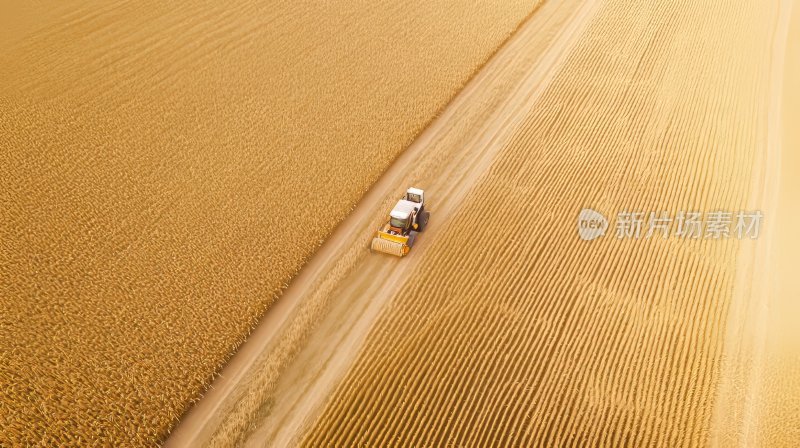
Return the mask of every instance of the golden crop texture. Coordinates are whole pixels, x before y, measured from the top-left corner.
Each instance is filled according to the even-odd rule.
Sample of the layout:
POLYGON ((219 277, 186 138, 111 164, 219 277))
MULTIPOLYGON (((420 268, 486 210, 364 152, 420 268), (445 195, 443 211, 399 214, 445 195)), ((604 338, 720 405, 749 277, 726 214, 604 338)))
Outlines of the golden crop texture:
POLYGON ((747 205, 767 143, 767 111, 774 100, 770 95, 770 51, 778 7, 753 0, 730 5, 723 2, 635 2, 603 1, 584 35, 501 153, 455 215, 437 218, 442 231, 372 327, 354 363, 305 435, 306 446, 700 446, 707 443, 720 370, 726 326, 736 275, 738 240, 615 239, 613 226, 604 238, 589 242, 578 239, 574 222, 580 209, 591 206, 613 219, 618 211, 739 210, 747 205))
POLYGON ((536 2, 377 1, 314 1, 144 2, 77 0, 50 6, 18 2, 7 10, 0 49, 0 299, 0 445, 36 444, 55 445, 148 445, 158 442, 208 383, 301 266, 388 165, 533 10, 536 2))

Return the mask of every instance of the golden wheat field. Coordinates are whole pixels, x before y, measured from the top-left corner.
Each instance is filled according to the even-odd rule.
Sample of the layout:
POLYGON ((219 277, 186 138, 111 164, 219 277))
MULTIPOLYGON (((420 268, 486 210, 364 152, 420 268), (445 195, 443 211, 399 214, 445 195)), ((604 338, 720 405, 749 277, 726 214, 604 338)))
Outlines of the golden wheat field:
POLYGON ((604 239, 588 242, 575 238, 574 216, 586 205, 610 215, 623 210, 738 210, 769 207, 759 192, 770 181, 770 162, 774 132, 776 42, 781 50, 776 24, 786 12, 784 2, 628 2, 611 0, 600 3, 584 35, 521 125, 455 213, 443 219, 443 227, 375 321, 357 355, 301 439, 305 446, 695 446, 708 444, 793 446, 797 419, 785 411, 798 392, 793 370, 774 362, 768 368, 783 383, 771 406, 782 410, 784 429, 768 417, 760 420, 735 398, 742 390, 719 397, 725 371, 742 348, 725 342, 734 308, 764 303, 761 290, 741 291, 740 278, 753 270, 738 240, 604 239))
POLYGON ((70 0, 56 5, 14 1, 0 9, 0 446, 167 446, 795 446, 800 435, 800 347, 796 227, 800 197, 797 119, 800 115, 800 4, 793 0, 677 1, 609 0, 420 1, 402 2, 258 0, 157 2, 70 0), (759 238, 632 237, 616 233, 622 213, 679 213, 758 211, 766 217, 759 238), (401 193, 409 186, 423 187, 432 219, 406 258, 369 253, 369 241, 401 193), (588 208, 609 218, 607 234, 587 242, 575 220, 588 208))
POLYGON ((3 27, 0 57, 0 187, 2 194, 0 273, 0 445, 150 445, 158 442, 200 393, 311 254, 394 159, 533 10, 535 1, 457 3, 444 1, 383 2, 185 1, 176 3, 81 0, 54 5, 20 2, 2 5, 3 27))
POLYGON ((187 414, 166 445, 253 446, 597 446, 792 446, 797 438, 798 333, 791 322, 797 315, 797 283, 790 271, 798 246, 792 235, 798 197, 796 143, 797 90, 789 81, 797 71, 797 18, 787 38, 789 2, 704 4, 567 0, 543 3, 387 171, 308 264, 314 267, 297 278, 264 322, 279 329, 272 333, 255 332, 215 384, 215 389, 187 414), (625 210, 761 210, 769 217, 760 239, 615 239, 613 226, 603 239, 587 242, 575 236, 575 216, 586 206, 610 216, 625 210), (433 220, 408 257, 398 260, 366 252, 371 234, 406 185, 424 186, 433 220))

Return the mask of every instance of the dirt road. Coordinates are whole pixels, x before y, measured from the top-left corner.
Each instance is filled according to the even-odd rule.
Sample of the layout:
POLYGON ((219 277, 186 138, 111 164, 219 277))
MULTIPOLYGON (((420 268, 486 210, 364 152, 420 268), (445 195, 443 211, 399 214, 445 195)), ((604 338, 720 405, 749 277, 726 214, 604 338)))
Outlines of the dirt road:
POLYGON ((190 446, 202 441, 222 444, 252 433, 251 442, 283 446, 303 428, 351 363, 379 311, 387 306, 408 272, 424 257, 427 248, 486 168, 544 89, 590 19, 595 2, 546 2, 466 87, 433 124, 401 155, 291 284, 203 398, 174 430, 166 446, 190 446), (397 259, 366 251, 372 233, 407 185, 424 187, 432 214, 431 223, 408 257, 397 259))

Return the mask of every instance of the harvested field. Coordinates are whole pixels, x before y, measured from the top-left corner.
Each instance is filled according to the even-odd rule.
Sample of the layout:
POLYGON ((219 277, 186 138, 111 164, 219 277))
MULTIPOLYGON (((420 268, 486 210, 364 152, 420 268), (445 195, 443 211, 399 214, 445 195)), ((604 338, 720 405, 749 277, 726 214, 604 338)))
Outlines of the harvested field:
POLYGON ((149 445, 158 442, 204 388, 311 254, 394 159, 533 10, 537 1, 512 1, 497 9, 493 2, 253 2, 102 2, 85 0, 58 5, 26 4, 8 10, 13 23, 3 31, 0 47, 0 242, 0 386, 0 445, 149 445))
MULTIPOLYGON (((786 231, 764 234, 754 241, 616 240, 611 236, 587 244, 575 236, 575 218, 581 207, 592 206, 610 215, 624 209, 673 210, 763 209, 772 223, 776 159, 782 61, 786 4, 760 10, 754 1, 726 11, 689 4, 658 5, 568 1, 545 3, 388 171, 313 259, 314 270, 291 284, 284 311, 267 315, 281 330, 251 338, 247 357, 214 392, 188 415, 167 445, 188 446, 210 440, 212 445, 293 446, 297 444, 341 446, 524 445, 543 443, 659 445, 758 445, 763 441, 790 447, 794 430, 780 425, 793 419, 797 351, 791 342, 792 294, 787 287, 780 307, 759 285, 764 248, 780 242, 784 258, 770 262, 785 271, 794 252, 786 231), (432 223, 409 257, 400 260, 364 254, 370 234, 405 185, 424 186, 433 214, 432 223), (763 311, 770 306, 770 334, 764 335, 763 311), (774 344, 767 354, 759 353, 764 336, 774 344)), ((797 188, 787 174, 798 164, 781 161, 781 213, 790 215, 797 188)))
MULTIPOLYGON (((623 210, 755 210, 764 207, 774 151, 774 108, 781 95, 775 88, 775 54, 784 50, 778 25, 787 3, 741 2, 628 2, 602 1, 584 35, 489 167, 452 215, 436 217, 439 230, 419 258, 406 260, 400 284, 376 318, 352 364, 299 436, 306 446, 493 446, 572 445, 695 446, 709 442, 717 406, 732 403, 719 395, 730 365, 729 317, 748 318, 731 310, 764 305, 765 296, 738 281, 753 270, 737 240, 683 240, 679 239, 615 240, 612 235, 588 243, 575 236, 575 218, 581 209, 589 206, 612 216, 623 210)), ((365 270, 373 279, 371 289, 360 289, 360 295, 382 296, 381 276, 365 270)), ((760 423, 749 420, 725 429, 723 442, 736 440, 735 432, 760 423)), ((777 435, 770 421, 770 440, 786 442, 790 437, 777 435)), ((281 420, 272 420, 267 431, 279 431, 281 420)), ((795 387, 786 380, 783 391, 795 387)))

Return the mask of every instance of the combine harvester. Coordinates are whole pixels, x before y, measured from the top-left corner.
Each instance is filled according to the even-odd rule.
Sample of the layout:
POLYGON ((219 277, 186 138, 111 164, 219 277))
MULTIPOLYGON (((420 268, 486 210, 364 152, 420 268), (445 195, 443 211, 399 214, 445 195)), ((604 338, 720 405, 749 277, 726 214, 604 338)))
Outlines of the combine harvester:
POLYGON ((402 257, 408 254, 418 233, 423 231, 427 224, 430 213, 424 209, 424 191, 416 188, 409 188, 403 198, 399 200, 390 214, 389 221, 377 232, 371 243, 371 250, 402 257))

